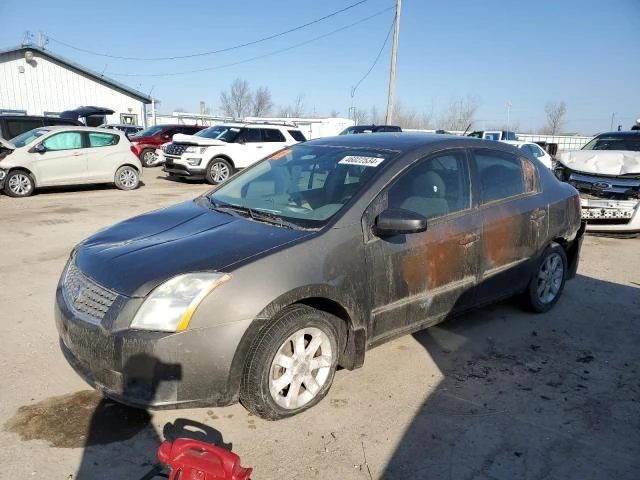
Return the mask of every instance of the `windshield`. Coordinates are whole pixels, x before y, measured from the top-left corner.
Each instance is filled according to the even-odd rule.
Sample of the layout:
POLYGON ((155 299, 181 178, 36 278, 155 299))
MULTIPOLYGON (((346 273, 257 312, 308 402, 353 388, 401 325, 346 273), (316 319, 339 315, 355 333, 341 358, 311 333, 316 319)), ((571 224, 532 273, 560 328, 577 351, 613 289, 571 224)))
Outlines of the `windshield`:
POLYGON ((162 126, 153 126, 141 131, 134 136, 139 137, 148 137, 156 135, 158 133, 164 129, 164 127, 162 126))
POLYGON ((624 136, 602 135, 604 136, 599 136, 593 139, 584 146, 581 150, 617 150, 640 151, 640 135, 635 136, 624 136))
POLYGON ((221 125, 217 125, 200 131, 194 135, 197 136, 212 139, 220 140, 229 143, 233 142, 240 132, 242 128, 238 127, 233 127, 221 125))
POLYGON ((252 210, 248 213, 266 214, 294 225, 306 228, 317 228, 323 225, 365 188, 381 169, 388 164, 394 152, 373 150, 300 144, 276 153, 225 183, 209 196, 213 207, 244 207, 252 210))
POLYGON ((372 127, 370 126, 350 126, 343 130, 340 134, 341 135, 359 134, 364 133, 372 133, 373 131, 372 127))
POLYGON ((19 135, 10 140, 17 148, 23 147, 31 143, 35 140, 43 135, 48 133, 50 130, 43 128, 39 128, 33 129, 19 135))

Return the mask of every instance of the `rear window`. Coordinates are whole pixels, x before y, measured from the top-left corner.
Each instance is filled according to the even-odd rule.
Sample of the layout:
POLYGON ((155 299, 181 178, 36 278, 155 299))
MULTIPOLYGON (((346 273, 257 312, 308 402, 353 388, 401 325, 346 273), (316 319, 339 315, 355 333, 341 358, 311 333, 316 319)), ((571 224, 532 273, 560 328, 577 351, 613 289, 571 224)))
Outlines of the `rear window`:
POLYGON ((106 133, 89 132, 88 134, 90 147, 99 147, 115 145, 119 142, 120 136, 106 133))
POLYGON ((280 142, 284 143, 286 140, 283 134, 279 130, 275 129, 262 129, 263 141, 266 142, 280 142))
POLYGON ((288 130, 288 132, 296 141, 301 142, 305 142, 306 140, 305 136, 304 135, 301 131, 297 130, 288 130))
POLYGON ((35 119, 7 119, 6 122, 8 133, 8 137, 11 138, 15 137, 23 133, 39 127, 43 127, 43 121, 35 119))

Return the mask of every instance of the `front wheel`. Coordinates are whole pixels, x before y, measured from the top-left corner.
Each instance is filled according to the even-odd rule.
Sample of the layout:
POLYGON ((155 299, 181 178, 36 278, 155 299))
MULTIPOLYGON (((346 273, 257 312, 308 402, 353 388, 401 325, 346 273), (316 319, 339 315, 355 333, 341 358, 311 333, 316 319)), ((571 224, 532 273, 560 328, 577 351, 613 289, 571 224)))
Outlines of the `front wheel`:
POLYGON ((205 178, 208 183, 216 185, 225 181, 234 173, 234 169, 232 165, 226 160, 222 158, 213 158, 207 167, 205 178))
POLYGON ((139 183, 139 173, 133 166, 126 165, 119 168, 116 172, 114 182, 117 188, 123 190, 132 190, 138 187, 139 183))
POLYGON ((304 411, 319 402, 328 392, 335 374, 340 350, 343 344, 345 326, 343 321, 332 315, 303 305, 299 305, 287 309, 270 325, 257 338, 249 351, 240 387, 240 402, 251 412, 265 419, 274 420, 285 418, 304 411))
POLYGON ((567 261, 566 254, 563 248, 557 244, 553 244, 544 251, 533 274, 528 287, 525 293, 525 300, 530 309, 538 313, 543 313, 549 311, 557 302, 563 291, 567 274, 567 261))
POLYGON ((26 197, 32 195, 35 185, 33 178, 26 171, 20 170, 15 170, 10 172, 5 180, 4 190, 7 195, 13 197, 26 197))

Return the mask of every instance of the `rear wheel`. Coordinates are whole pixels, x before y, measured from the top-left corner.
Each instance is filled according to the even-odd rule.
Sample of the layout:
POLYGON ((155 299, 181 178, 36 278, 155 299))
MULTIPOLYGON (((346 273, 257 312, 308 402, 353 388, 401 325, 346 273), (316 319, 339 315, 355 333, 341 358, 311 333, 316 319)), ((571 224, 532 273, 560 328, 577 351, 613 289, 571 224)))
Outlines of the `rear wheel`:
POLYGON ((139 173, 133 166, 126 165, 119 168, 116 172, 114 182, 117 188, 123 190, 132 190, 138 187, 139 183, 139 173))
POLYGON ((230 162, 222 158, 213 158, 207 167, 205 178, 208 183, 216 185, 223 182, 229 178, 234 173, 234 169, 230 162))
POLYGON ((303 305, 298 305, 287 309, 268 327, 257 338, 249 351, 240 389, 240 402, 251 412, 265 419, 274 420, 288 417, 304 411, 319 402, 328 392, 334 377, 340 350, 344 343, 344 321, 332 315, 303 305))
POLYGON ((533 274, 526 292, 525 293, 525 299, 528 305, 533 312, 543 313, 549 311, 557 302, 563 291, 566 279, 567 271, 567 261, 566 254, 563 248, 557 244, 553 244, 544 251, 533 274))
POLYGON ((140 159, 144 167, 150 167, 154 166, 157 159, 157 155, 153 149, 146 149, 141 152, 140 159))
POLYGON ((13 197, 26 197, 32 195, 35 187, 35 184, 33 179, 28 172, 21 170, 15 170, 10 172, 5 180, 4 190, 7 195, 13 197))

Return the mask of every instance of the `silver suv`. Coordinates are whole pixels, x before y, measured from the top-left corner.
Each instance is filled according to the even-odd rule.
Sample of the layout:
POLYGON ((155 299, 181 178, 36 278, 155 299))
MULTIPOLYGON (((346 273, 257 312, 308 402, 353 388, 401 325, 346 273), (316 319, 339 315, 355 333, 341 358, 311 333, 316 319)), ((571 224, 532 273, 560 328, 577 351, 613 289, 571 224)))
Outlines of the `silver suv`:
POLYGON ((225 123, 208 128, 193 135, 175 134, 172 143, 163 146, 162 152, 164 157, 164 171, 173 176, 200 179, 205 179, 208 183, 217 184, 226 180, 238 170, 245 168, 287 146, 306 141, 304 134, 294 124, 254 123, 225 123))

